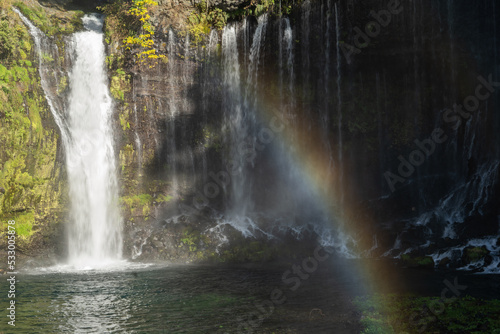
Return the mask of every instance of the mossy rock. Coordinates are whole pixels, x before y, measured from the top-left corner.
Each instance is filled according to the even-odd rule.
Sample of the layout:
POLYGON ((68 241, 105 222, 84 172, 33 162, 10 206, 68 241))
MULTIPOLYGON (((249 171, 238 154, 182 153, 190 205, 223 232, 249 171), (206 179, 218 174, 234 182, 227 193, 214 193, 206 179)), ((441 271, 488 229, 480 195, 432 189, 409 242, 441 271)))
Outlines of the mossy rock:
POLYGON ((417 268, 434 269, 435 265, 433 258, 429 256, 413 256, 408 254, 404 254, 400 256, 403 264, 408 267, 417 268))
POLYGON ((486 246, 477 247, 471 246, 469 246, 464 248, 462 255, 462 261, 464 265, 470 264, 481 260, 486 258, 490 253, 490 252, 486 247, 486 246))

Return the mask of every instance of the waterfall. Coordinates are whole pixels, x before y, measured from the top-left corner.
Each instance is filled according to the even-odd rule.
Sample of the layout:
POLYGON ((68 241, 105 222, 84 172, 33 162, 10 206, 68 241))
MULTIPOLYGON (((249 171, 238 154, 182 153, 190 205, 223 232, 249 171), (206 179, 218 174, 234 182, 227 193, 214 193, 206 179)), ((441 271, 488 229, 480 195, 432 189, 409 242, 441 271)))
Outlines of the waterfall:
MULTIPOLYGON (((278 26, 279 48, 278 64, 279 70, 279 92, 280 102, 282 106, 283 104, 283 77, 284 73, 283 50, 283 44, 287 42, 285 41, 284 37, 284 33, 283 29, 284 19, 280 19, 278 26)), ((280 1, 280 5, 281 7, 281 3, 280 1)))
POLYGON ((113 136, 111 124, 112 102, 107 85, 107 78, 104 65, 105 57, 102 29, 103 18, 95 14, 82 17, 85 31, 74 33, 66 45, 73 59, 73 67, 69 75, 69 95, 66 112, 62 101, 54 94, 54 78, 51 78, 51 69, 41 54, 54 54, 55 47, 48 38, 18 11, 14 9, 28 27, 35 44, 39 59, 39 68, 42 86, 52 114, 61 132, 62 140, 66 153, 66 160, 69 188, 70 206, 68 234, 69 242, 69 263, 79 267, 92 266, 99 263, 115 260, 121 257, 122 246, 121 219, 117 206, 118 190, 115 172, 115 156, 113 146, 113 136))
MULTIPOLYGON (((186 36, 184 50, 184 61, 182 65, 183 91, 183 104, 184 106, 183 111, 186 115, 192 113, 192 103, 190 99, 189 89, 186 88, 192 84, 193 74, 191 71, 192 65, 197 62, 198 54, 198 50, 195 48, 191 54, 190 48, 191 48, 189 33, 186 36)), ((182 160, 185 166, 184 170, 188 172, 187 174, 184 172, 182 180, 184 189, 190 184, 196 184, 199 177, 196 172, 195 156, 191 146, 184 144, 189 142, 189 125, 183 118, 182 123, 182 141, 183 145, 182 160), (191 175, 189 179, 187 175, 191 175)))
POLYGON ((225 123, 228 127, 226 130, 229 136, 226 140, 231 148, 231 159, 230 163, 234 166, 236 177, 233 177, 232 188, 232 200, 230 204, 233 214, 238 215, 246 212, 246 191, 245 187, 246 179, 246 174, 244 171, 246 163, 245 159, 239 146, 244 146, 247 138, 247 133, 244 122, 244 112, 242 106, 242 100, 240 82, 240 71, 238 57, 236 28, 232 25, 224 28, 222 39, 222 51, 224 67, 223 88, 224 86, 223 106, 225 113, 225 123))
POLYGON ((243 56, 242 63, 246 64, 248 61, 248 57, 250 46, 249 48, 250 32, 250 25, 249 20, 245 17, 243 21, 239 30, 242 31, 243 49, 243 56))
MULTIPOLYGON (((204 57, 205 63, 203 68, 202 95, 202 110, 203 124, 207 124, 210 113, 210 107, 209 98, 213 95, 214 83, 212 72, 215 72, 215 68, 216 48, 218 44, 218 38, 217 30, 211 30, 209 37, 209 42, 207 46, 204 50, 204 57)), ((202 148, 200 154, 201 154, 202 174, 202 182, 205 183, 208 181, 208 163, 207 150, 202 148)))
POLYGON ((74 34, 68 46, 74 55, 73 66, 69 78, 70 93, 69 98, 68 123, 71 139, 67 147, 66 155, 71 206, 71 224, 69 230, 69 261, 75 265, 88 265, 105 260, 118 259, 121 255, 122 240, 121 233, 121 218, 117 207, 118 191, 116 176, 115 155, 113 147, 112 114, 112 101, 108 90, 105 66, 105 52, 102 29, 103 19, 99 15, 85 15, 83 19, 85 31, 74 34))
MULTIPOLYGON (((310 34, 310 19, 311 5, 310 0, 305 0, 302 5, 301 28, 301 49, 302 71, 302 91, 303 97, 308 96, 309 92, 310 66, 310 58, 309 54, 310 52, 309 40, 310 34)), ((304 99, 303 106, 304 110, 309 110, 305 98, 304 99)), ((309 121, 309 128, 311 127, 311 123, 309 121)))
POLYGON ((28 28, 29 32, 32 37, 35 44, 35 49, 38 57, 39 67, 39 73, 43 90, 50 110, 58 127, 60 128, 63 144, 66 146, 70 136, 64 113, 64 102, 58 97, 54 87, 58 86, 59 82, 56 76, 57 72, 55 68, 56 65, 53 60, 58 58, 58 49, 45 34, 30 22, 17 8, 13 7, 13 11, 17 13, 23 22, 28 28), (43 55, 47 56, 44 59, 43 55))
POLYGON ((142 173, 142 146, 140 138, 137 132, 134 132, 135 138, 136 148, 137 152, 138 168, 138 174, 141 175, 142 173))
MULTIPOLYGON (((295 89, 294 59, 293 38, 293 31, 291 27, 289 18, 285 18, 284 22, 285 22, 284 40, 285 40, 287 60, 288 80, 288 94, 287 98, 288 102, 288 108, 285 107, 286 117, 292 118, 295 111, 296 100, 295 89)), ((289 169, 289 179, 292 180, 297 176, 297 172, 293 167, 289 169)), ((293 145, 290 145, 289 150, 293 151, 295 143, 295 138, 291 138, 293 142, 293 145)))
POLYGON ((176 92, 176 85, 175 78, 176 70, 174 58, 176 53, 176 40, 173 32, 170 28, 168 35, 168 44, 167 49, 170 60, 168 64, 168 75, 170 79, 170 87, 169 108, 170 112, 168 124, 169 124, 168 159, 168 165, 170 170, 172 186, 172 193, 177 193, 178 187, 176 161, 176 138, 175 117, 177 113, 177 105, 175 100, 176 92))
POLYGON ((330 107, 329 103, 330 95, 330 27, 331 5, 331 1, 329 0, 327 2, 326 24, 325 39, 325 59, 324 82, 325 93, 324 102, 324 110, 322 120, 324 135, 324 141, 326 144, 329 156, 329 168, 328 172, 329 176, 333 167, 333 163, 334 161, 332 149, 329 137, 330 127, 330 107))
POLYGON ((293 32, 291 27, 289 18, 285 18, 284 21, 285 26, 284 35, 284 39, 286 47, 285 51, 287 56, 288 81, 289 98, 291 102, 293 109, 294 101, 294 74, 293 63, 294 59, 293 48, 293 32))
MULTIPOLYGON (((494 55, 495 73, 495 77, 497 80, 500 75, 499 68, 498 53, 497 32, 497 21, 496 23, 497 15, 495 1, 492 0, 493 10, 492 9, 493 17, 493 26, 494 36, 493 40, 494 48, 494 55)), ((495 116, 493 119, 495 120, 495 124, 497 124, 495 131, 497 134, 497 141, 500 139, 498 134, 500 133, 500 117, 497 112, 495 116)), ((495 147, 496 155, 497 158, 500 158, 500 145, 496 145, 495 147)), ((499 101, 498 96, 496 100, 497 101, 499 101)))
MULTIPOLYGON (((261 48, 264 43, 266 30, 268 19, 268 14, 266 13, 258 18, 258 25, 254 34, 253 39, 252 45, 250 51, 249 64, 247 82, 247 93, 245 96, 245 109, 255 108, 255 105, 257 97, 256 91, 258 86, 258 80, 259 68, 260 62, 261 48), (251 102, 249 102, 250 96, 254 97, 251 102)), ((254 113, 250 111, 249 114, 254 115, 254 113)))
POLYGON ((223 37, 224 85, 227 91, 225 101, 225 112, 229 131, 231 147, 231 162, 238 172, 233 176, 232 189, 232 198, 229 216, 233 218, 242 218, 246 216, 248 211, 252 209, 252 203, 251 199, 252 187, 248 173, 249 164, 253 167, 256 154, 255 145, 255 137, 252 132, 256 122, 255 117, 255 108, 257 101, 258 74, 260 61, 260 51, 265 37, 268 15, 265 14, 258 18, 258 25, 254 34, 249 57, 247 83, 244 98, 240 85, 240 73, 236 33, 236 29, 231 27, 224 30, 223 37))
POLYGON ((343 181, 343 155, 342 132, 342 101, 341 86, 342 82, 341 69, 341 54, 340 45, 341 41, 340 30, 340 25, 337 2, 335 4, 336 33, 336 45, 337 75, 337 104, 338 126, 338 173, 340 197, 340 206, 341 208, 344 200, 343 181))

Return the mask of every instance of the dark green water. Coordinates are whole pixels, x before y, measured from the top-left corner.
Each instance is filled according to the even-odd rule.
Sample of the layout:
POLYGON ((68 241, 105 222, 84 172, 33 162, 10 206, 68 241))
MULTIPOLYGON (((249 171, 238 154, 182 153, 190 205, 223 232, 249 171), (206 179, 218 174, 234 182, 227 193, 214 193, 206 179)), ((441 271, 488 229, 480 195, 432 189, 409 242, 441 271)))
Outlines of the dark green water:
MULTIPOLYGON (((329 270, 318 270, 302 281, 294 292, 290 288, 294 284, 283 284, 282 275, 287 268, 254 269, 189 266, 171 266, 104 272, 91 271, 73 272, 41 272, 17 275, 16 310, 16 329, 7 325, 6 311, 3 311, 0 332, 11 333, 319 333, 358 333, 357 313, 350 304, 348 291, 357 284, 355 279, 345 277, 342 281, 329 270), (271 292, 279 288, 283 294, 280 299, 286 298, 285 302, 270 308, 271 292)), ((1 286, 2 295, 7 288, 6 280, 2 279, 1 286)), ((6 310, 6 298, 2 298, 1 309, 6 310)))
POLYGON ((488 299, 500 297, 500 275, 473 275, 463 272, 442 272, 396 268, 371 261, 373 268, 358 261, 350 262, 333 261, 322 263, 304 279, 297 279, 297 275, 290 273, 287 278, 295 277, 293 281, 284 282, 283 275, 286 271, 292 269, 291 265, 253 269, 238 267, 202 266, 142 266, 125 262, 124 268, 104 271, 87 270, 69 271, 63 267, 49 270, 34 270, 16 275, 16 328, 7 325, 7 276, 2 276, 0 283, 2 315, 0 325, 0 333, 282 333, 302 333, 306 334, 337 333, 360 333, 360 314, 351 303, 353 297, 375 291, 439 296, 446 285, 445 280, 452 282, 457 278, 460 285, 466 286, 462 294, 488 299), (283 303, 273 303, 272 293, 278 289, 282 293, 275 300, 283 300, 283 303))

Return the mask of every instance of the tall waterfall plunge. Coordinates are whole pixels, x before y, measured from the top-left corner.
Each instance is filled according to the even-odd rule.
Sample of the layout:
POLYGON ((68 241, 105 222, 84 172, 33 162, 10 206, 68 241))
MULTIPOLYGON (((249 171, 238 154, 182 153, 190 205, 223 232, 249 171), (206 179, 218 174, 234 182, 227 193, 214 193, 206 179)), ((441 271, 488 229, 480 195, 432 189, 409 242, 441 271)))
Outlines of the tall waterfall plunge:
POLYGON ((115 173, 115 159, 113 145, 113 134, 111 126, 112 102, 107 85, 107 78, 104 65, 105 55, 102 30, 102 18, 97 15, 86 15, 83 19, 85 31, 75 33, 67 44, 73 66, 69 74, 69 96, 67 101, 62 101, 51 88, 57 79, 55 72, 51 71, 48 62, 42 59, 42 54, 52 55, 58 50, 45 35, 28 20, 18 12, 23 21, 28 27, 35 42, 36 49, 40 59, 39 69, 43 88, 53 116, 60 129, 65 150, 71 207, 69 216, 70 220, 68 230, 69 264, 79 267, 93 266, 99 263, 111 261, 120 258, 122 249, 121 219, 117 206, 117 181, 115 173))
POLYGON ((72 264, 121 257, 121 220, 117 206, 117 182, 115 174, 115 162, 111 124, 112 102, 107 85, 107 79, 104 65, 105 55, 102 30, 102 20, 96 16, 85 16, 83 20, 86 31, 74 34, 71 46, 74 58, 73 68, 70 74, 70 89, 68 119, 69 129, 72 137, 67 146, 66 154, 71 203, 71 222, 69 236, 69 257, 72 264))

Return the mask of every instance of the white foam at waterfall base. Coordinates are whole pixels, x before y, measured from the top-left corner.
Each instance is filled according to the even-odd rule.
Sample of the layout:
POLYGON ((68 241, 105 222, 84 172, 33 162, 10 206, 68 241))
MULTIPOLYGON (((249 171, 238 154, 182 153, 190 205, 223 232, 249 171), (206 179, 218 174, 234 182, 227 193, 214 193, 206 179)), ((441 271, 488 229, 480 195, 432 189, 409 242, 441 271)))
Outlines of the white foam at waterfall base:
POLYGON ((61 264, 45 267, 35 267, 25 271, 21 270, 22 274, 37 275, 41 275, 55 273, 84 274, 97 273, 122 272, 133 271, 144 269, 152 269, 170 266, 167 264, 156 264, 150 263, 132 262, 125 260, 115 260, 107 263, 104 262, 98 265, 88 265, 76 266, 69 264, 61 264))

